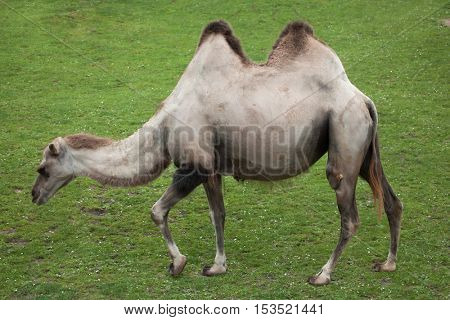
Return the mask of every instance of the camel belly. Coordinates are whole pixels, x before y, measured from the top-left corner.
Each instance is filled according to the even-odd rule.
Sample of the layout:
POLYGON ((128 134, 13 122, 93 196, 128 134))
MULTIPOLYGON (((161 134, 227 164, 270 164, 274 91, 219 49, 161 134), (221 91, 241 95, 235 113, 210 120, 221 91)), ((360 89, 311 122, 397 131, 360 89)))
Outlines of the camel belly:
POLYGON ((257 127, 234 128, 226 127, 217 129, 216 162, 216 168, 221 174, 234 176, 238 180, 279 180, 295 176, 305 171, 319 159, 328 150, 328 128, 327 121, 319 121, 303 126, 292 126, 285 128, 278 126, 274 126, 262 129, 257 127))

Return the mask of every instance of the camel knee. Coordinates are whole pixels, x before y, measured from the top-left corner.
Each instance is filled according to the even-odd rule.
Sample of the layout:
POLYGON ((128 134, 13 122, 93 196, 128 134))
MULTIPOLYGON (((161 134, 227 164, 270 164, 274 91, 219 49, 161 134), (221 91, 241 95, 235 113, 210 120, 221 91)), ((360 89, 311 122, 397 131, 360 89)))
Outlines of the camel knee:
POLYGON ((358 229, 360 225, 360 222, 358 221, 351 221, 347 222, 346 228, 349 235, 350 238, 356 234, 358 229))
POLYGON ((151 213, 151 217, 155 224, 158 226, 164 223, 165 216, 167 215, 168 210, 162 207, 158 200, 152 207, 151 213))
POLYGON ((392 205, 386 209, 386 213, 391 216, 395 218, 400 220, 403 212, 403 205, 401 201, 397 198, 393 201, 393 205, 392 205))
POLYGON ((337 190, 339 187, 341 182, 344 177, 343 173, 338 170, 333 166, 329 164, 328 163, 326 170, 326 175, 330 185, 334 190, 337 190))
POLYGON ((349 241, 356 233, 359 227, 359 222, 355 222, 349 221, 343 224, 341 228, 341 239, 347 241, 349 241))

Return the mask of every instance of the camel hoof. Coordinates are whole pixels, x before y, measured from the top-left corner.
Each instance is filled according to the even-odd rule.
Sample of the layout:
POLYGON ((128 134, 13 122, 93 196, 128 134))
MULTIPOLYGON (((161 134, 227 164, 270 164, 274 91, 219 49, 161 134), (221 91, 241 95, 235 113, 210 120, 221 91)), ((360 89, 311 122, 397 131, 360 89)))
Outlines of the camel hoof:
POLYGON ((226 268, 227 267, 223 266, 214 265, 210 267, 206 266, 203 268, 202 273, 203 276, 213 276, 226 273, 226 268))
POLYGON ((181 256, 181 257, 174 260, 175 261, 171 263, 168 268, 169 273, 173 276, 176 276, 180 274, 183 270, 186 264, 186 258, 185 256, 181 256))
POLYGON ((372 267, 372 270, 376 272, 392 272, 396 270, 396 266, 395 262, 391 262, 385 261, 387 262, 375 262, 372 267))
POLYGON ((205 276, 212 276, 212 274, 210 272, 211 267, 207 266, 205 266, 202 271, 202 275, 205 276))
POLYGON ((327 285, 331 282, 331 278, 326 276, 322 273, 318 275, 312 276, 308 279, 308 283, 312 285, 317 286, 327 285))

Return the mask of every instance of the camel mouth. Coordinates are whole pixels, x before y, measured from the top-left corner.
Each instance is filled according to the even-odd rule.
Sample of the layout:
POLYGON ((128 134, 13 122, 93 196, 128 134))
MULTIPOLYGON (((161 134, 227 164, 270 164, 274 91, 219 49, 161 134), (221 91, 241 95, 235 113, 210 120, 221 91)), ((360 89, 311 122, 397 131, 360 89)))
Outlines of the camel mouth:
POLYGON ((32 202, 38 205, 41 205, 47 203, 48 201, 55 193, 74 179, 74 176, 70 176, 63 182, 59 184, 59 186, 54 185, 52 189, 49 190, 44 187, 38 188, 33 188, 31 193, 32 197, 32 202))
POLYGON ((37 205, 41 205, 46 203, 47 202, 47 198, 44 197, 40 197, 34 201, 33 202, 37 205))
POLYGON ((38 195, 34 195, 32 198, 32 203, 39 205, 42 204, 41 198, 39 194, 38 195))
POLYGON ((42 196, 42 195, 39 191, 38 193, 34 193, 32 196, 32 203, 36 204, 37 205, 41 205, 47 202, 47 197, 42 196))
POLYGON ((40 196, 40 192, 36 192, 34 188, 33 189, 31 193, 32 197, 32 203, 36 203, 38 199, 40 196))

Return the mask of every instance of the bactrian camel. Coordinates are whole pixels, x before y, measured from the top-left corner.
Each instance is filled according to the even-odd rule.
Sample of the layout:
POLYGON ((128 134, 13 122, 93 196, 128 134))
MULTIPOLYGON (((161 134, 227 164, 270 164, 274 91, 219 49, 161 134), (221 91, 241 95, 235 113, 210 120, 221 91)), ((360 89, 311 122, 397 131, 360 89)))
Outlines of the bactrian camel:
POLYGON ((304 172, 328 151, 326 177, 335 192, 341 219, 341 230, 337 246, 328 261, 317 274, 309 278, 309 283, 316 285, 328 284, 337 261, 345 246, 358 229, 359 221, 355 198, 355 191, 358 175, 366 180, 372 189, 380 215, 382 209, 386 212, 390 228, 390 248, 387 260, 374 265, 374 271, 395 271, 402 209, 402 204, 390 186, 382 169, 377 133, 377 113, 374 103, 350 82, 339 59, 333 50, 315 37, 312 29, 306 22, 292 22, 282 31, 265 64, 255 64, 247 58, 228 24, 223 21, 215 21, 206 26, 201 35, 197 50, 173 91, 161 104, 156 114, 133 135, 119 141, 83 134, 55 138, 45 149, 32 192, 33 202, 43 204, 62 187, 78 176, 88 176, 104 184, 116 186, 133 186, 146 184, 155 179, 173 162, 177 168, 172 183, 152 208, 151 217, 163 234, 172 261, 168 270, 174 276, 181 273, 186 263, 186 257, 182 255, 171 235, 168 224, 168 212, 174 205, 202 184, 206 192, 216 236, 216 254, 213 266, 203 268, 203 275, 210 276, 226 273, 227 268, 224 247, 224 230, 225 214, 221 178, 230 174, 239 180, 276 180, 289 178, 304 172))

